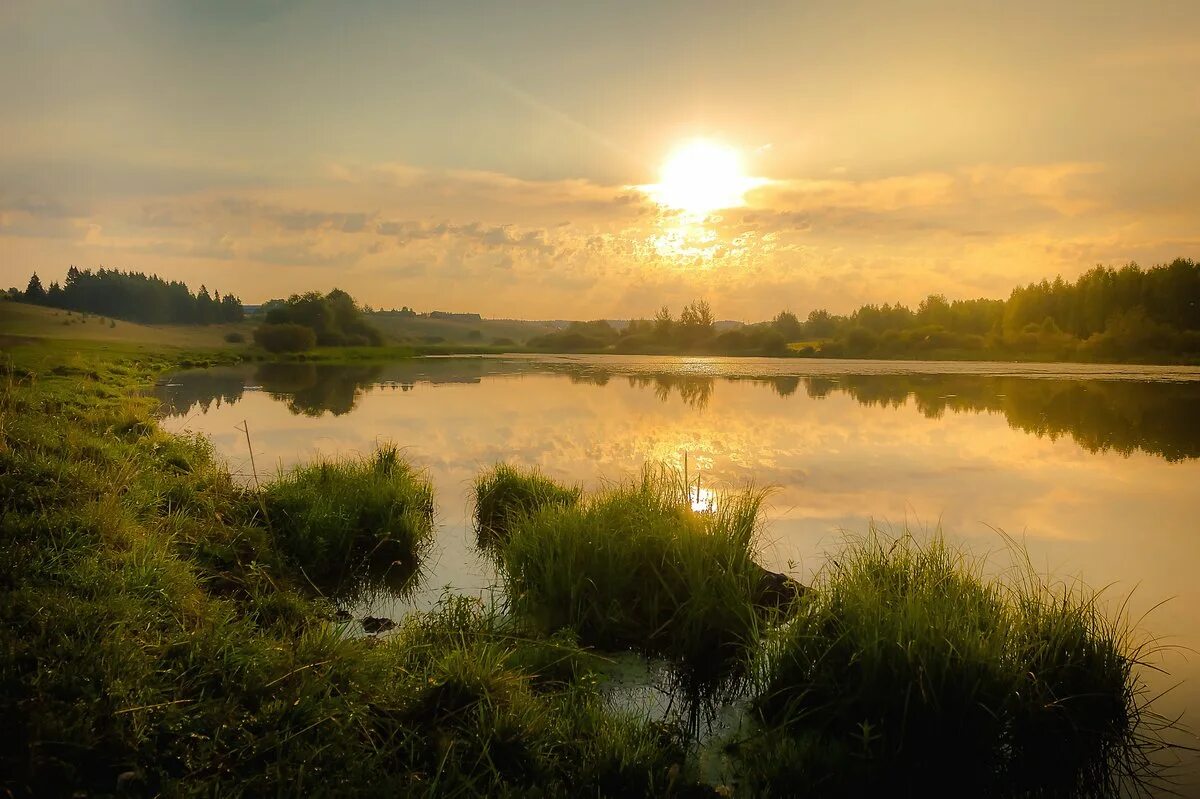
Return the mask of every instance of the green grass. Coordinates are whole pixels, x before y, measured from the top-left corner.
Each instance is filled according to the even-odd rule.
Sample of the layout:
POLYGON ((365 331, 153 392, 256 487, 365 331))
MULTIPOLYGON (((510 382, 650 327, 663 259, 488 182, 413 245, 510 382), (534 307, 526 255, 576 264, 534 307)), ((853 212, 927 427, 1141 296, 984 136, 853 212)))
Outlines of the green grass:
POLYGON ((306 352, 281 354, 277 356, 271 356, 276 360, 284 361, 341 362, 370 362, 383 363, 411 358, 417 354, 414 348, 404 345, 319 347, 306 352))
POLYGON ((826 797, 952 791, 961 795, 1117 796, 1121 780, 1148 777, 1148 754, 1156 745, 1136 669, 1142 654, 1125 628, 1103 613, 1094 594, 1079 586, 1048 586, 1027 568, 1015 569, 1004 579, 985 579, 981 564, 953 551, 938 536, 922 544, 906 534, 894 539, 876 533, 851 543, 829 562, 791 625, 769 647, 753 704, 764 731, 741 752, 747 779, 760 792, 776 796, 807 792, 826 797))
POLYGON ((484 319, 478 320, 434 319, 387 313, 373 313, 367 319, 390 338, 415 345, 436 344, 429 339, 441 339, 444 343, 475 346, 491 344, 498 338, 522 342, 533 336, 545 334, 554 330, 553 326, 533 321, 484 319))
POLYGON ((433 536, 433 490, 431 484, 408 463, 394 445, 383 445, 368 457, 317 461, 280 474, 278 478, 263 488, 261 501, 266 523, 276 537, 279 546, 314 581, 321 585, 362 572, 366 561, 408 564, 415 563, 433 536))
MULTIPOLYGON (((411 690, 399 713, 417 735, 430 737, 437 743, 423 754, 431 758, 418 766, 429 773, 478 774, 482 764, 526 788, 540 787, 545 795, 665 795, 676 781, 684 756, 677 731, 608 709, 597 688, 596 657, 581 649, 567 635, 546 639, 528 638, 512 620, 465 597, 448 597, 438 613, 408 616, 397 637, 406 656, 405 666, 411 673, 411 690)), ((494 781, 480 781, 471 787, 486 796, 498 787, 494 781)))
POLYGON ((114 344, 139 344, 160 348, 166 346, 205 349, 247 349, 246 345, 236 345, 224 340, 228 333, 241 333, 248 341, 253 325, 248 322, 201 325, 145 325, 97 315, 5 301, 0 303, 0 336, 14 336, 57 339, 79 339, 114 344))
POLYGON ((668 656, 689 667, 703 670, 741 654, 755 641, 761 616, 754 600, 762 571, 753 560, 762 495, 754 492, 721 496, 714 513, 696 513, 685 503, 683 485, 672 472, 647 470, 640 478, 569 504, 551 504, 520 520, 499 555, 510 603, 516 612, 546 630, 571 628, 584 643, 607 649, 634 648, 645 653, 668 656))
MULTIPOLYGON (((609 710, 599 695, 588 656, 567 636, 535 641, 494 613, 462 599, 408 619, 395 634, 379 641, 356 637, 331 621, 333 608, 310 588, 285 537, 264 524, 259 496, 233 482, 202 439, 168 436, 155 426, 144 384, 176 356, 106 355, 41 345, 13 351, 0 376, 0 713, 0 793, 7 795, 451 795, 607 794, 663 796, 678 777, 682 755, 670 730, 609 710)), ((372 470, 364 479, 386 497, 402 466, 386 453, 352 467, 372 470)))
POLYGON ((577 503, 581 496, 581 488, 561 485, 535 469, 523 470, 501 463, 480 474, 473 485, 475 520, 481 545, 507 540, 513 527, 522 519, 548 506, 568 507, 577 503))

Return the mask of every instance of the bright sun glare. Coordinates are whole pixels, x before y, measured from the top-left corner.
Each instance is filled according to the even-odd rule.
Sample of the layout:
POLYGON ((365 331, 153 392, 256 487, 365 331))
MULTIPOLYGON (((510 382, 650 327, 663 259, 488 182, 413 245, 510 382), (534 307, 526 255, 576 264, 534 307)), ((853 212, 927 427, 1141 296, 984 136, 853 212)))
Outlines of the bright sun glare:
POLYGON ((743 205, 746 191, 763 182, 745 175, 738 151, 728 146, 705 140, 694 140, 677 148, 662 167, 659 183, 649 188, 658 204, 695 215, 703 215, 719 209, 743 205))

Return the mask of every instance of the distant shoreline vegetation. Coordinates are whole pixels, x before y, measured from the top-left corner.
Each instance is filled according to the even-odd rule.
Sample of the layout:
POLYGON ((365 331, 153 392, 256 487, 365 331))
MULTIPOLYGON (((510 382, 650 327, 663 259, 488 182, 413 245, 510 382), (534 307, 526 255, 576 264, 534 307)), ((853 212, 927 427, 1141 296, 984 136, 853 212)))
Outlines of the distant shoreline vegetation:
POLYGON ((957 357, 1035 358, 1054 361, 1171 360, 1200 360, 1200 262, 1182 258, 1145 270, 1132 263, 1120 269, 1097 266, 1071 283, 1060 278, 1015 288, 1007 300, 947 301, 943 295, 931 295, 914 311, 902 305, 866 305, 845 317, 814 310, 803 323, 781 313, 772 324, 788 329, 790 341, 812 340, 797 347, 798 354, 840 358, 957 357))
POLYGON ((154 275, 101 268, 95 271, 71 266, 62 285, 55 281, 44 287, 36 271, 31 277, 24 292, 12 287, 6 293, 7 299, 48 307, 112 317, 146 324, 209 324, 243 321, 244 312, 241 300, 233 294, 210 293, 203 284, 195 294, 181 281, 166 281, 154 275))
POLYGON ((383 334, 365 320, 363 313, 349 294, 339 289, 334 289, 325 295, 315 292, 292 296, 285 301, 275 299, 263 306, 264 321, 254 332, 255 342, 270 352, 299 352, 311 349, 315 346, 383 346, 383 334))
MULTIPOLYGON (((1200 363, 1200 261, 1181 258, 1145 270, 1133 263, 1118 269, 1097 266, 1072 282, 1058 278, 1015 288, 1007 299, 948 300, 943 294, 931 294, 914 309, 902 304, 865 305, 843 316, 815 308, 802 319, 789 309, 779 312, 772 320, 750 324, 718 322, 708 301, 701 299, 684 306, 677 316, 666 305, 651 319, 574 321, 569 323, 482 319, 479 315, 438 312, 419 315, 407 307, 393 314, 358 305, 346 291, 310 292, 267 302, 250 317, 263 322, 255 332, 255 343, 273 353, 303 352, 315 347, 380 346, 388 339, 441 353, 527 351, 549 353, 592 353, 952 360, 956 359, 1188 363, 1200 363)), ((133 321, 197 324, 242 320, 243 308, 236 296, 209 295, 205 286, 194 296, 183 283, 113 270, 81 271, 72 266, 65 286, 45 289, 35 273, 26 290, 8 289, 8 299, 108 315, 133 321)))
POLYGON ((1097 266, 1071 284, 1060 278, 1015 288, 1007 300, 948 300, 941 294, 930 295, 914 310, 902 304, 865 305, 846 315, 837 315, 823 309, 812 310, 803 321, 788 309, 780 312, 773 320, 720 331, 707 301, 692 302, 675 318, 666 306, 651 320, 633 320, 620 331, 608 321, 573 322, 563 331, 536 337, 527 342, 529 349, 545 352, 612 352, 634 354, 757 355, 835 358, 926 359, 985 358, 1061 361, 1145 360, 1158 361, 1200 361, 1200 262, 1183 258, 1144 270, 1133 263, 1120 269, 1097 266))

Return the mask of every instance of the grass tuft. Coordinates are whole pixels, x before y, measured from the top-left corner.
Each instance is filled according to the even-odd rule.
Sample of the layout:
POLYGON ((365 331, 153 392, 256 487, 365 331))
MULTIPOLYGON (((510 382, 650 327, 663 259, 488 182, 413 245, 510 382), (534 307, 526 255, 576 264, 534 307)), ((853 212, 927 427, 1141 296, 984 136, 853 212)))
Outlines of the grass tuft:
POLYGON ((939 536, 922 543, 907 534, 893 539, 873 530, 868 537, 853 541, 827 564, 789 627, 769 646, 753 705, 764 732, 741 753, 748 780, 763 794, 810 791, 831 797, 952 790, 963 795, 1106 796, 1148 774, 1150 741, 1140 723, 1146 699, 1134 670, 1141 654, 1123 627, 1100 612, 1095 595, 1080 587, 1049 586, 1027 569, 1008 579, 986 579, 981 564, 948 547, 939 536))
POLYGON ((366 560, 413 563, 433 536, 433 492, 431 484, 410 465, 394 445, 383 445, 368 457, 317 461, 281 474, 278 479, 263 488, 262 497, 267 522, 281 548, 317 583, 345 577, 359 570, 366 560))
POLYGON ((481 546, 506 541, 513 527, 522 519, 548 506, 568 507, 577 504, 581 495, 581 488, 563 486, 536 470, 522 470, 501 462, 478 476, 473 486, 476 525, 481 546))
POLYGON ((647 654, 663 655, 699 669, 744 652, 756 639, 761 614, 753 601, 762 571, 753 560, 763 494, 753 491, 719 497, 714 512, 694 512, 684 500, 684 489, 673 472, 646 470, 639 478, 571 504, 552 504, 520 520, 500 555, 503 576, 514 611, 548 630, 572 628, 586 644, 608 649, 633 648, 647 654))

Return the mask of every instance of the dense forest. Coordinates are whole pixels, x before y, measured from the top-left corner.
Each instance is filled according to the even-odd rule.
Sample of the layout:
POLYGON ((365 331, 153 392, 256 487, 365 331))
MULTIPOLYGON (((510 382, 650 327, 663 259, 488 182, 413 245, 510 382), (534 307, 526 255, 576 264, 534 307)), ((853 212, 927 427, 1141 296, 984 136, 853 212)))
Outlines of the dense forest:
POLYGON ((12 287, 6 294, 11 300, 151 324, 206 324, 241 321, 244 315, 241 299, 231 294, 210 293, 203 285, 194 295, 182 281, 167 282, 155 275, 106 269, 83 270, 70 266, 64 284, 53 282, 46 289, 36 273, 32 275, 24 292, 12 287))

